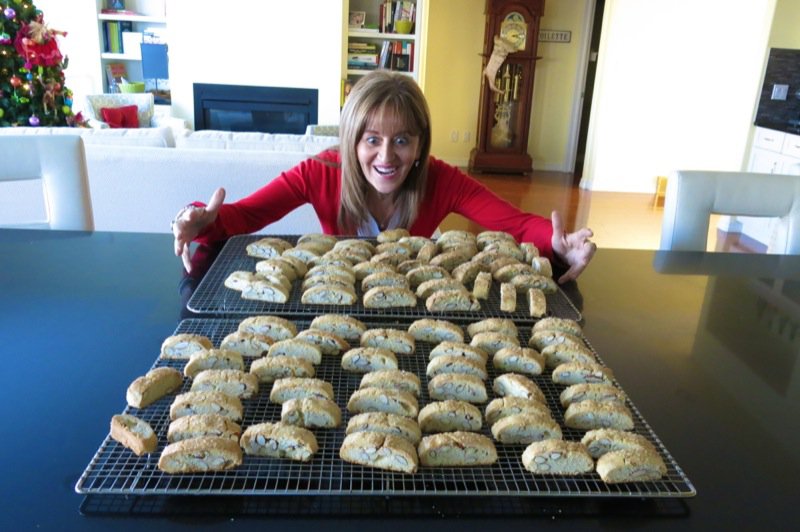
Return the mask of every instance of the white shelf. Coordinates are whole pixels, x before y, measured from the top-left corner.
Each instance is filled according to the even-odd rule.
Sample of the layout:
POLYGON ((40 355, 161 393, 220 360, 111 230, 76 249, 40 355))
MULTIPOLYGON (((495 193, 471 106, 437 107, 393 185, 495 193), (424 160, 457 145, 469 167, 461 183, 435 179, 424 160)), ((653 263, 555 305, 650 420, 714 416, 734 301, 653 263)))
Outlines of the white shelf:
POLYGON ((393 40, 416 41, 418 37, 414 34, 384 33, 360 31, 358 30, 351 30, 347 33, 350 38, 367 39, 393 40))
POLYGON ((101 54, 101 59, 106 60, 129 61, 141 61, 141 55, 135 55, 120 53, 115 53, 105 52, 101 54))
POLYGON ((98 15, 98 19, 102 21, 124 21, 148 23, 166 24, 166 18, 158 16, 136 15, 113 14, 109 13, 102 13, 98 15))

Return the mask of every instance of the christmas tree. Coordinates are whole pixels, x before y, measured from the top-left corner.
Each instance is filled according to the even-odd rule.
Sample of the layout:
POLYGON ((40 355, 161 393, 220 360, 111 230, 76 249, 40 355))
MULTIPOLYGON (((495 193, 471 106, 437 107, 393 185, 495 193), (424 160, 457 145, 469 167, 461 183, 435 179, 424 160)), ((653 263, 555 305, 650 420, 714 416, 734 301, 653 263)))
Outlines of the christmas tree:
POLYGON ((83 125, 83 117, 72 113, 72 93, 64 84, 64 70, 67 66, 67 59, 60 53, 56 37, 66 36, 66 32, 51 29, 45 24, 43 13, 34 6, 32 0, 0 0, 0 126, 70 126, 83 125))

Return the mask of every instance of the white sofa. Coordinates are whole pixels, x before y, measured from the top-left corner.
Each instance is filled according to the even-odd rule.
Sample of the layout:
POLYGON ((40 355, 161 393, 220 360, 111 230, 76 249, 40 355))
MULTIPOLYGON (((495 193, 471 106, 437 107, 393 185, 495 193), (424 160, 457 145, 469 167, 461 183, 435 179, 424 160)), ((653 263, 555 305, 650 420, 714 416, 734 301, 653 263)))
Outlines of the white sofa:
MULTIPOLYGON (((337 137, 304 135, 278 135, 216 131, 185 132, 175 140, 168 128, 149 128, 136 130, 52 128, 0 128, 0 143, 4 134, 83 134, 84 138, 96 231, 109 231, 170 233, 170 220, 182 206, 193 200, 207 201, 217 187, 225 187, 227 194, 226 201, 233 201, 251 193, 299 162, 337 143, 337 137)), ((304 205, 277 222, 259 231, 266 234, 298 234, 321 231, 317 217, 311 205, 304 205)))

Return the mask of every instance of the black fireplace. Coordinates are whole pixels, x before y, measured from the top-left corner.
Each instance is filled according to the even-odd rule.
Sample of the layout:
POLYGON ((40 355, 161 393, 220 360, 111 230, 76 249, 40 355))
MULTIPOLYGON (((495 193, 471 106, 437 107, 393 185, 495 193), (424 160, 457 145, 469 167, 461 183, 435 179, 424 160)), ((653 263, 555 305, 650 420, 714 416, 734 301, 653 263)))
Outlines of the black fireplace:
POLYGON ((218 84, 194 84, 194 130, 210 129, 214 130, 301 134, 305 133, 307 124, 317 124, 318 114, 318 89, 224 85, 218 84))

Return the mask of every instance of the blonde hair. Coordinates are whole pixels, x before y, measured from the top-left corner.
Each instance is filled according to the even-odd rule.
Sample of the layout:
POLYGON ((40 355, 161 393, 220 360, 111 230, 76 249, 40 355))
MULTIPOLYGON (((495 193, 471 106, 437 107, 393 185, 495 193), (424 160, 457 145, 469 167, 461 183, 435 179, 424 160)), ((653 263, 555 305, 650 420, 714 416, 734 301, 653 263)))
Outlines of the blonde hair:
POLYGON ((410 171, 399 191, 396 208, 400 215, 399 227, 408 228, 416 218, 426 190, 431 139, 430 114, 424 95, 414 80, 406 75, 383 70, 378 70, 365 75, 354 86, 343 108, 340 123, 340 150, 342 178, 340 204, 337 222, 340 232, 354 233, 368 218, 367 192, 370 185, 363 173, 357 154, 357 146, 370 120, 375 116, 394 116, 408 133, 419 138, 419 159, 410 171))

